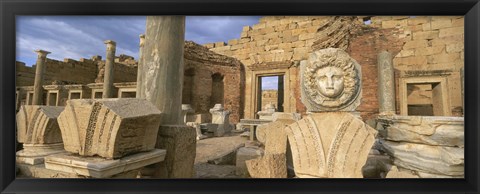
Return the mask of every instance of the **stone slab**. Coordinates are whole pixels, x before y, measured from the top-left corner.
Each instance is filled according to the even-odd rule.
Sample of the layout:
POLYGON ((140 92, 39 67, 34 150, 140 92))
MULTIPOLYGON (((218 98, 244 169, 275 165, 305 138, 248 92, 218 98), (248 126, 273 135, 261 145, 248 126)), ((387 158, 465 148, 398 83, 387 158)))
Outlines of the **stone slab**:
POLYGON ((250 175, 249 175, 246 163, 247 160, 255 159, 256 158, 261 157, 262 153, 259 149, 249 148, 244 147, 239 149, 238 149, 236 157, 236 169, 235 174, 242 177, 250 177, 250 175))
POLYGON ((61 153, 66 152, 63 148, 63 143, 59 143, 55 144, 24 144, 23 147, 24 149, 21 150, 16 153, 16 162, 19 163, 34 165, 39 164, 43 164, 44 162, 44 158, 49 155, 61 153))
POLYGON ((405 116, 396 115, 392 116, 381 116, 377 119, 382 123, 383 127, 386 131, 382 134, 387 140, 408 142, 415 143, 433 145, 453 146, 464 147, 464 118, 462 117, 425 116, 405 116))
POLYGON ((281 154, 265 154, 263 157, 245 161, 248 171, 249 175, 253 178, 287 178, 287 173, 286 154, 285 153, 281 154))
POLYGON ((156 149, 150 151, 139 153, 114 160, 108 160, 101 157, 88 157, 80 156, 69 153, 52 155, 45 158, 45 167, 48 169, 67 173, 76 174, 88 177, 99 178, 107 178, 119 174, 142 168, 142 167, 160 162, 164 160, 166 155, 166 150, 156 149))
POLYGON ((464 148, 452 147, 435 146, 420 144, 402 142, 382 141, 381 142, 384 147, 386 152, 394 158, 394 164, 400 167, 417 171, 435 174, 454 176, 460 176, 464 175, 464 148))

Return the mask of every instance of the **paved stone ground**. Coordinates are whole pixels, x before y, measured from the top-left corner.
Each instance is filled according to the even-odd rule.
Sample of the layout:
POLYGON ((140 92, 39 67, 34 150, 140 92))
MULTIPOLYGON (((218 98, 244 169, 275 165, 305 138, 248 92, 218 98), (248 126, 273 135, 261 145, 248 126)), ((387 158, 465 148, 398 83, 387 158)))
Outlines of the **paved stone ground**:
POLYGON ((244 137, 240 137, 238 133, 234 133, 221 137, 215 137, 199 140, 197 143, 195 165, 196 174, 195 178, 241 178, 235 175, 235 164, 222 165, 218 165, 207 163, 210 160, 221 158, 233 152, 239 148, 244 146, 248 139, 244 137))

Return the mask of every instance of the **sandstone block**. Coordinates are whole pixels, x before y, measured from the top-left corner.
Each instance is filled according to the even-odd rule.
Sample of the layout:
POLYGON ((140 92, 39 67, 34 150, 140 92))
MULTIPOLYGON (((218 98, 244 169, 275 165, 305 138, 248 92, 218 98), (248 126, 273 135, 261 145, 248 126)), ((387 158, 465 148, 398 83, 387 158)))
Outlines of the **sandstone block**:
POLYGON ((451 27, 452 25, 451 19, 445 19, 443 20, 435 20, 431 22, 431 29, 433 30, 438 29, 451 27))
POLYGON ((387 178, 420 178, 419 176, 415 174, 411 171, 405 170, 400 171, 396 166, 392 166, 391 170, 388 173, 386 177, 387 178))
POLYGON ((464 46, 463 41, 462 43, 450 44, 446 46, 446 52, 449 53, 461 52, 464 51, 464 46))
POLYGON ((439 36, 439 31, 435 30, 436 31, 424 31, 414 32, 413 35, 413 40, 418 40, 431 39, 438 38, 439 36))
POLYGON ((440 29, 439 34, 439 36, 440 38, 454 35, 459 35, 464 34, 464 28, 463 26, 461 27, 456 27, 440 29))
POLYGON ((427 42, 429 41, 425 40, 418 40, 414 41, 409 41, 404 44, 403 49, 420 48, 428 47, 427 46, 427 42))
POLYGON ((120 98, 118 99, 111 99, 91 100, 89 99, 69 100, 65 109, 58 118, 58 122, 61 130, 64 143, 65 150, 73 153, 77 153, 83 156, 92 156, 96 155, 110 159, 114 158, 118 158, 135 153, 154 149, 156 140, 156 136, 160 122, 160 112, 153 104, 146 100, 142 99, 134 99, 120 98))
POLYGON ((446 63, 455 61, 460 58, 460 57, 459 53, 441 53, 443 54, 439 54, 427 56, 427 59, 428 63, 432 64, 435 63, 446 63))
POLYGON ((438 54, 444 51, 445 47, 443 46, 431 46, 433 47, 429 47, 417 48, 415 50, 415 55, 418 56, 422 56, 438 54))

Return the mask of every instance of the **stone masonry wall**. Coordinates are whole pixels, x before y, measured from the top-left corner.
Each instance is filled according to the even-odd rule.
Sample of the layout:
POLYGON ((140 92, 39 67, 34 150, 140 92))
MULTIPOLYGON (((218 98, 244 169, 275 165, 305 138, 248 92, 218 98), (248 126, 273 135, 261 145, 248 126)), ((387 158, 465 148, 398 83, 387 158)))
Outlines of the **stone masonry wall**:
POLYGON ((401 71, 440 71, 444 72, 442 76, 447 78, 448 98, 450 103, 452 115, 457 115, 463 107, 462 102, 461 91, 460 68, 464 66, 464 16, 419 16, 415 17, 401 16, 384 16, 380 17, 371 17, 372 27, 387 29, 397 29, 399 32, 394 35, 404 41, 401 51, 393 58, 393 64, 397 71, 396 75, 397 95, 397 113, 399 113, 398 79, 401 75, 401 71))
MULTIPOLYGON (((45 79, 44 83, 47 85, 55 81, 62 82, 66 84, 85 84, 97 82, 103 82, 103 73, 99 76, 99 72, 103 67, 105 61, 101 61, 98 56, 95 56, 90 59, 81 58, 79 61, 67 58, 62 61, 47 58, 46 63, 45 79)), ((119 62, 115 63, 114 78, 114 83, 123 82, 129 82, 136 81, 136 74, 137 70, 136 65, 129 65, 119 62)), ((17 75, 16 80, 16 86, 29 86, 33 85, 35 74, 35 64, 31 67, 26 66, 25 63, 16 61, 16 71, 17 75)))
POLYGON ((193 108, 197 114, 210 114, 209 109, 213 108, 212 97, 218 93, 223 93, 223 102, 225 109, 231 111, 230 118, 230 123, 237 123, 243 116, 243 105, 242 90, 244 87, 244 71, 242 68, 241 62, 233 58, 215 53, 202 46, 190 41, 186 41, 184 53, 185 59, 185 75, 183 96, 185 101, 189 101, 193 108), (218 87, 212 86, 212 77, 215 73, 223 77, 223 91, 218 87), (190 97, 185 95, 191 95, 190 97))

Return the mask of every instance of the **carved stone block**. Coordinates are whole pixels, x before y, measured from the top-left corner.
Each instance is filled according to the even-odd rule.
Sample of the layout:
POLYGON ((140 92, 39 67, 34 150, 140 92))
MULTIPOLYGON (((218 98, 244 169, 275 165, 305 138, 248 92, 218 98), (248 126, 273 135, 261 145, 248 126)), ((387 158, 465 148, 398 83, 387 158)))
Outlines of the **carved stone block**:
POLYGON ((92 156, 97 155, 109 159, 116 159, 127 155, 154 149, 158 130, 159 129, 161 113, 151 102, 143 99, 128 99, 108 99, 92 100, 88 99, 74 100, 69 100, 65 109, 58 118, 64 144, 65 150, 73 153, 77 153, 83 156, 92 156))
POLYGON ((376 131, 350 113, 340 112, 329 112, 325 113, 317 113, 309 115, 285 128, 292 153, 293 163, 296 176, 302 178, 322 177, 335 178, 362 178, 362 168, 366 162, 369 153, 375 140, 376 131))
POLYGON ((57 122, 57 118, 64 109, 66 107, 48 106, 26 105, 21 107, 19 112, 17 114, 17 138, 20 143, 31 144, 43 144, 60 143, 62 142, 62 138, 59 126, 57 122))
POLYGON ((308 60, 301 61, 300 73, 301 79, 301 91, 302 101, 309 112, 336 111, 354 111, 360 105, 361 99, 361 66, 343 50, 334 48, 329 48, 316 51, 311 54, 308 60))

